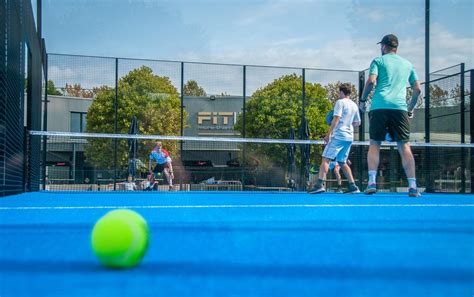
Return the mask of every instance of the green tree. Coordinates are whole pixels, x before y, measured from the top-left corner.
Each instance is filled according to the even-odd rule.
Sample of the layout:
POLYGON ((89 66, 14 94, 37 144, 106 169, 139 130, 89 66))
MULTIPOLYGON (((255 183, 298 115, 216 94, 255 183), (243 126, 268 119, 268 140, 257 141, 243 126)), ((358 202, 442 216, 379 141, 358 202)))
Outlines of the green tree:
MULTIPOLYGON (((48 95, 61 96, 62 94, 55 86, 53 81, 52 80, 48 80, 47 85, 47 93, 48 95)), ((26 92, 28 85, 28 80, 26 77, 24 80, 24 88, 26 92)))
MULTIPOLYGON (((181 106, 179 94, 168 77, 154 75, 151 68, 143 66, 131 71, 119 81, 118 90, 118 133, 128 133, 132 118, 136 116, 139 123, 140 134, 159 135, 180 135, 180 122, 181 106)), ((97 93, 87 113, 87 132, 114 133, 114 106, 115 90, 104 86, 95 89, 97 93)), ((91 139, 85 150, 85 154, 89 163, 101 168, 109 168, 113 167, 114 146, 112 140, 103 140, 91 139)), ((153 140, 148 141, 140 140, 138 147, 138 157, 146 164, 148 155, 154 144, 153 140)), ((128 163, 128 145, 127 141, 120 140, 118 146, 118 160, 120 166, 126 167, 128 163)), ((168 150, 174 158, 178 155, 178 142, 164 142, 164 148, 168 150)), ((185 121, 188 113, 184 112, 185 121)))
MULTIPOLYGON (((335 82, 337 83, 330 83, 324 87, 327 93, 327 97, 331 102, 334 106, 335 102, 339 99, 339 92, 340 94, 339 88, 343 82, 339 81, 335 82)), ((358 91, 354 84, 351 84, 351 94, 350 98, 358 102, 358 91)))
MULTIPOLYGON (((246 103, 246 137, 251 138, 262 138, 285 139, 289 137, 289 128, 293 127, 297 132, 301 122, 302 106, 302 77, 295 74, 280 77, 264 87, 255 91, 246 103)), ((327 98, 327 91, 320 84, 307 82, 305 86, 305 110, 310 132, 310 139, 319 139, 326 133, 328 126, 325 122, 325 117, 327 113, 332 107, 331 103, 327 98)), ((248 145, 254 157, 258 159, 263 163, 267 162, 274 165, 283 166, 287 164, 287 156, 286 145, 248 145)), ((235 129, 243 133, 243 116, 241 113, 238 117, 235 129)))
POLYGON ((207 96, 207 95, 204 89, 198 85, 198 83, 194 80, 189 80, 184 86, 184 95, 187 96, 207 96))
POLYGON ((47 93, 48 95, 61 96, 62 94, 55 86, 53 81, 52 80, 48 80, 47 85, 47 93))

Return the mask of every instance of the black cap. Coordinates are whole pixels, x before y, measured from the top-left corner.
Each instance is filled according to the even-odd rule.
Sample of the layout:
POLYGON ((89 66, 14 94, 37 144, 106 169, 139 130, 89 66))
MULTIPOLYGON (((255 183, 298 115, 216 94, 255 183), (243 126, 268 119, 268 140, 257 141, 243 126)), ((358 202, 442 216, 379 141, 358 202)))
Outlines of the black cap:
POLYGON ((399 47, 398 46, 398 39, 395 35, 391 34, 387 34, 389 35, 385 35, 382 39, 378 44, 381 44, 379 43, 395 48, 399 47))

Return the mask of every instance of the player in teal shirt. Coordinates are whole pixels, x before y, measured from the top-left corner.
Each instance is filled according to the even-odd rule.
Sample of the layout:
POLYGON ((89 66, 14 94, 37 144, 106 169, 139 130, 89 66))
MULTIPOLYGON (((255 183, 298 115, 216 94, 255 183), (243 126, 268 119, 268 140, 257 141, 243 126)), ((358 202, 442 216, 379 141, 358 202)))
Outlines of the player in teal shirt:
POLYGON ((377 75, 377 85, 372 99, 371 110, 382 109, 394 109, 407 111, 407 104, 406 100, 407 88, 407 82, 409 82, 410 86, 414 85, 418 78, 413 65, 407 60, 394 53, 388 53, 380 57, 375 58, 371 64, 369 71, 369 75, 377 75))
POLYGON ((376 194, 376 179, 379 162, 381 140, 386 140, 388 134, 389 138, 396 142, 402 160, 402 164, 408 179, 410 197, 419 197, 420 194, 417 189, 415 171, 415 163, 409 143, 410 127, 409 118, 411 118, 421 92, 421 87, 416 73, 412 64, 407 60, 397 55, 398 39, 394 34, 385 35, 380 43, 382 56, 374 59, 370 65, 369 74, 359 105, 360 110, 364 113, 369 95, 375 85, 375 91, 372 99, 369 117, 369 124, 370 144, 368 156, 369 182, 365 194, 376 194), (413 95, 408 105, 406 99, 408 82, 413 89, 413 95))

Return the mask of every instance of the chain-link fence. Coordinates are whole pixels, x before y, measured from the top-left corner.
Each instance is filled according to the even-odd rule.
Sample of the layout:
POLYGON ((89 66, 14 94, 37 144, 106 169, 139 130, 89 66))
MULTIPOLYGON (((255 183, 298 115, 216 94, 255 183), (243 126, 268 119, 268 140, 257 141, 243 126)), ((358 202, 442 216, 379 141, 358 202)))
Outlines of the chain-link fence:
MULTIPOLYGON (((48 66, 48 131, 165 135, 223 138, 231 137, 285 139, 320 139, 329 128, 324 118, 339 96, 338 86, 343 83, 349 83, 352 88, 352 98, 357 102, 368 74, 367 70, 361 71, 244 65, 93 57, 50 54, 48 66), (138 130, 131 132, 131 123, 134 116, 138 119, 138 130)), ((461 64, 432 73, 430 85, 430 129, 431 143, 460 142, 469 136, 470 101, 466 99, 470 93, 470 73, 461 73, 461 64), (461 122, 461 98, 464 98, 464 117, 461 122)), ((255 161, 248 156, 265 163, 269 153, 245 142, 237 148, 236 144, 213 142, 197 147, 191 142, 179 141, 168 144, 171 150, 184 166, 194 166, 198 164, 211 164, 215 167, 244 166, 255 161)), ((46 168, 66 166, 62 178, 79 182, 94 175, 104 179, 124 178, 115 169, 108 172, 97 172, 80 149, 46 154, 46 168)), ((309 175, 309 169, 320 162, 321 146, 297 146, 294 158, 298 170, 286 175, 302 188, 309 175)), ((412 141, 424 143, 426 132, 424 121, 424 102, 419 102, 415 117, 411 122, 412 141)), ((361 147, 357 158, 351 160, 358 176, 366 176, 366 162, 361 147)), ((120 148, 123 144, 106 145, 110 150, 111 162, 115 168, 122 162, 120 148)), ((356 133, 355 140, 368 140, 368 116, 366 112, 362 128, 356 133)), ((389 170, 392 158, 381 161, 381 174, 385 176, 395 172, 389 170)), ((282 167, 288 162, 285 158, 277 166, 282 167)), ((459 159, 460 164, 467 164, 467 160, 459 159)), ((240 179, 245 180, 245 170, 240 179)))
POLYGON ((0 57, 1 64, 0 69, 0 196, 18 193, 28 190, 33 191, 39 189, 40 161, 39 138, 27 144, 25 130, 41 130, 41 104, 42 68, 44 60, 44 44, 36 29, 31 2, 27 0, 9 1, 1 0, 0 5, 0 42, 1 46, 0 57))

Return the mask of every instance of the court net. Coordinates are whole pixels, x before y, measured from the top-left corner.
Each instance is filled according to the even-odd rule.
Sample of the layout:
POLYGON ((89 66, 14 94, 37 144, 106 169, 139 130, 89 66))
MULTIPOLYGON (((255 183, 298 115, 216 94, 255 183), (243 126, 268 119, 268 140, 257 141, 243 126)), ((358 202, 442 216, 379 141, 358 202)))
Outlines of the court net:
MULTIPOLYGON (((324 142, 320 140, 228 138, 115 134, 78 133, 29 131, 29 143, 41 142, 43 161, 40 165, 42 189, 52 191, 167 191, 171 189, 177 191, 304 191, 314 183, 317 178, 324 142), (172 187, 169 186, 166 174, 159 170, 150 175, 150 169, 154 170, 156 162, 149 163, 149 156, 158 141, 162 142, 164 149, 170 153, 174 178, 172 187)), ((471 192, 473 153, 474 144, 437 144, 411 143, 416 163, 416 173, 419 186, 437 192, 471 192), (430 168, 424 168, 428 163, 430 168)), ((395 143, 384 142, 381 149, 380 164, 377 179, 378 186, 381 191, 402 192, 407 190, 407 183, 401 160, 395 143)), ((368 142, 359 142, 355 141, 349 154, 350 166, 357 184, 363 189, 367 184, 367 162, 368 142)), ((333 171, 328 174, 326 187, 330 191, 335 191, 339 188, 336 176, 333 171)), ((348 186, 344 175, 341 180, 343 189, 348 186)))

